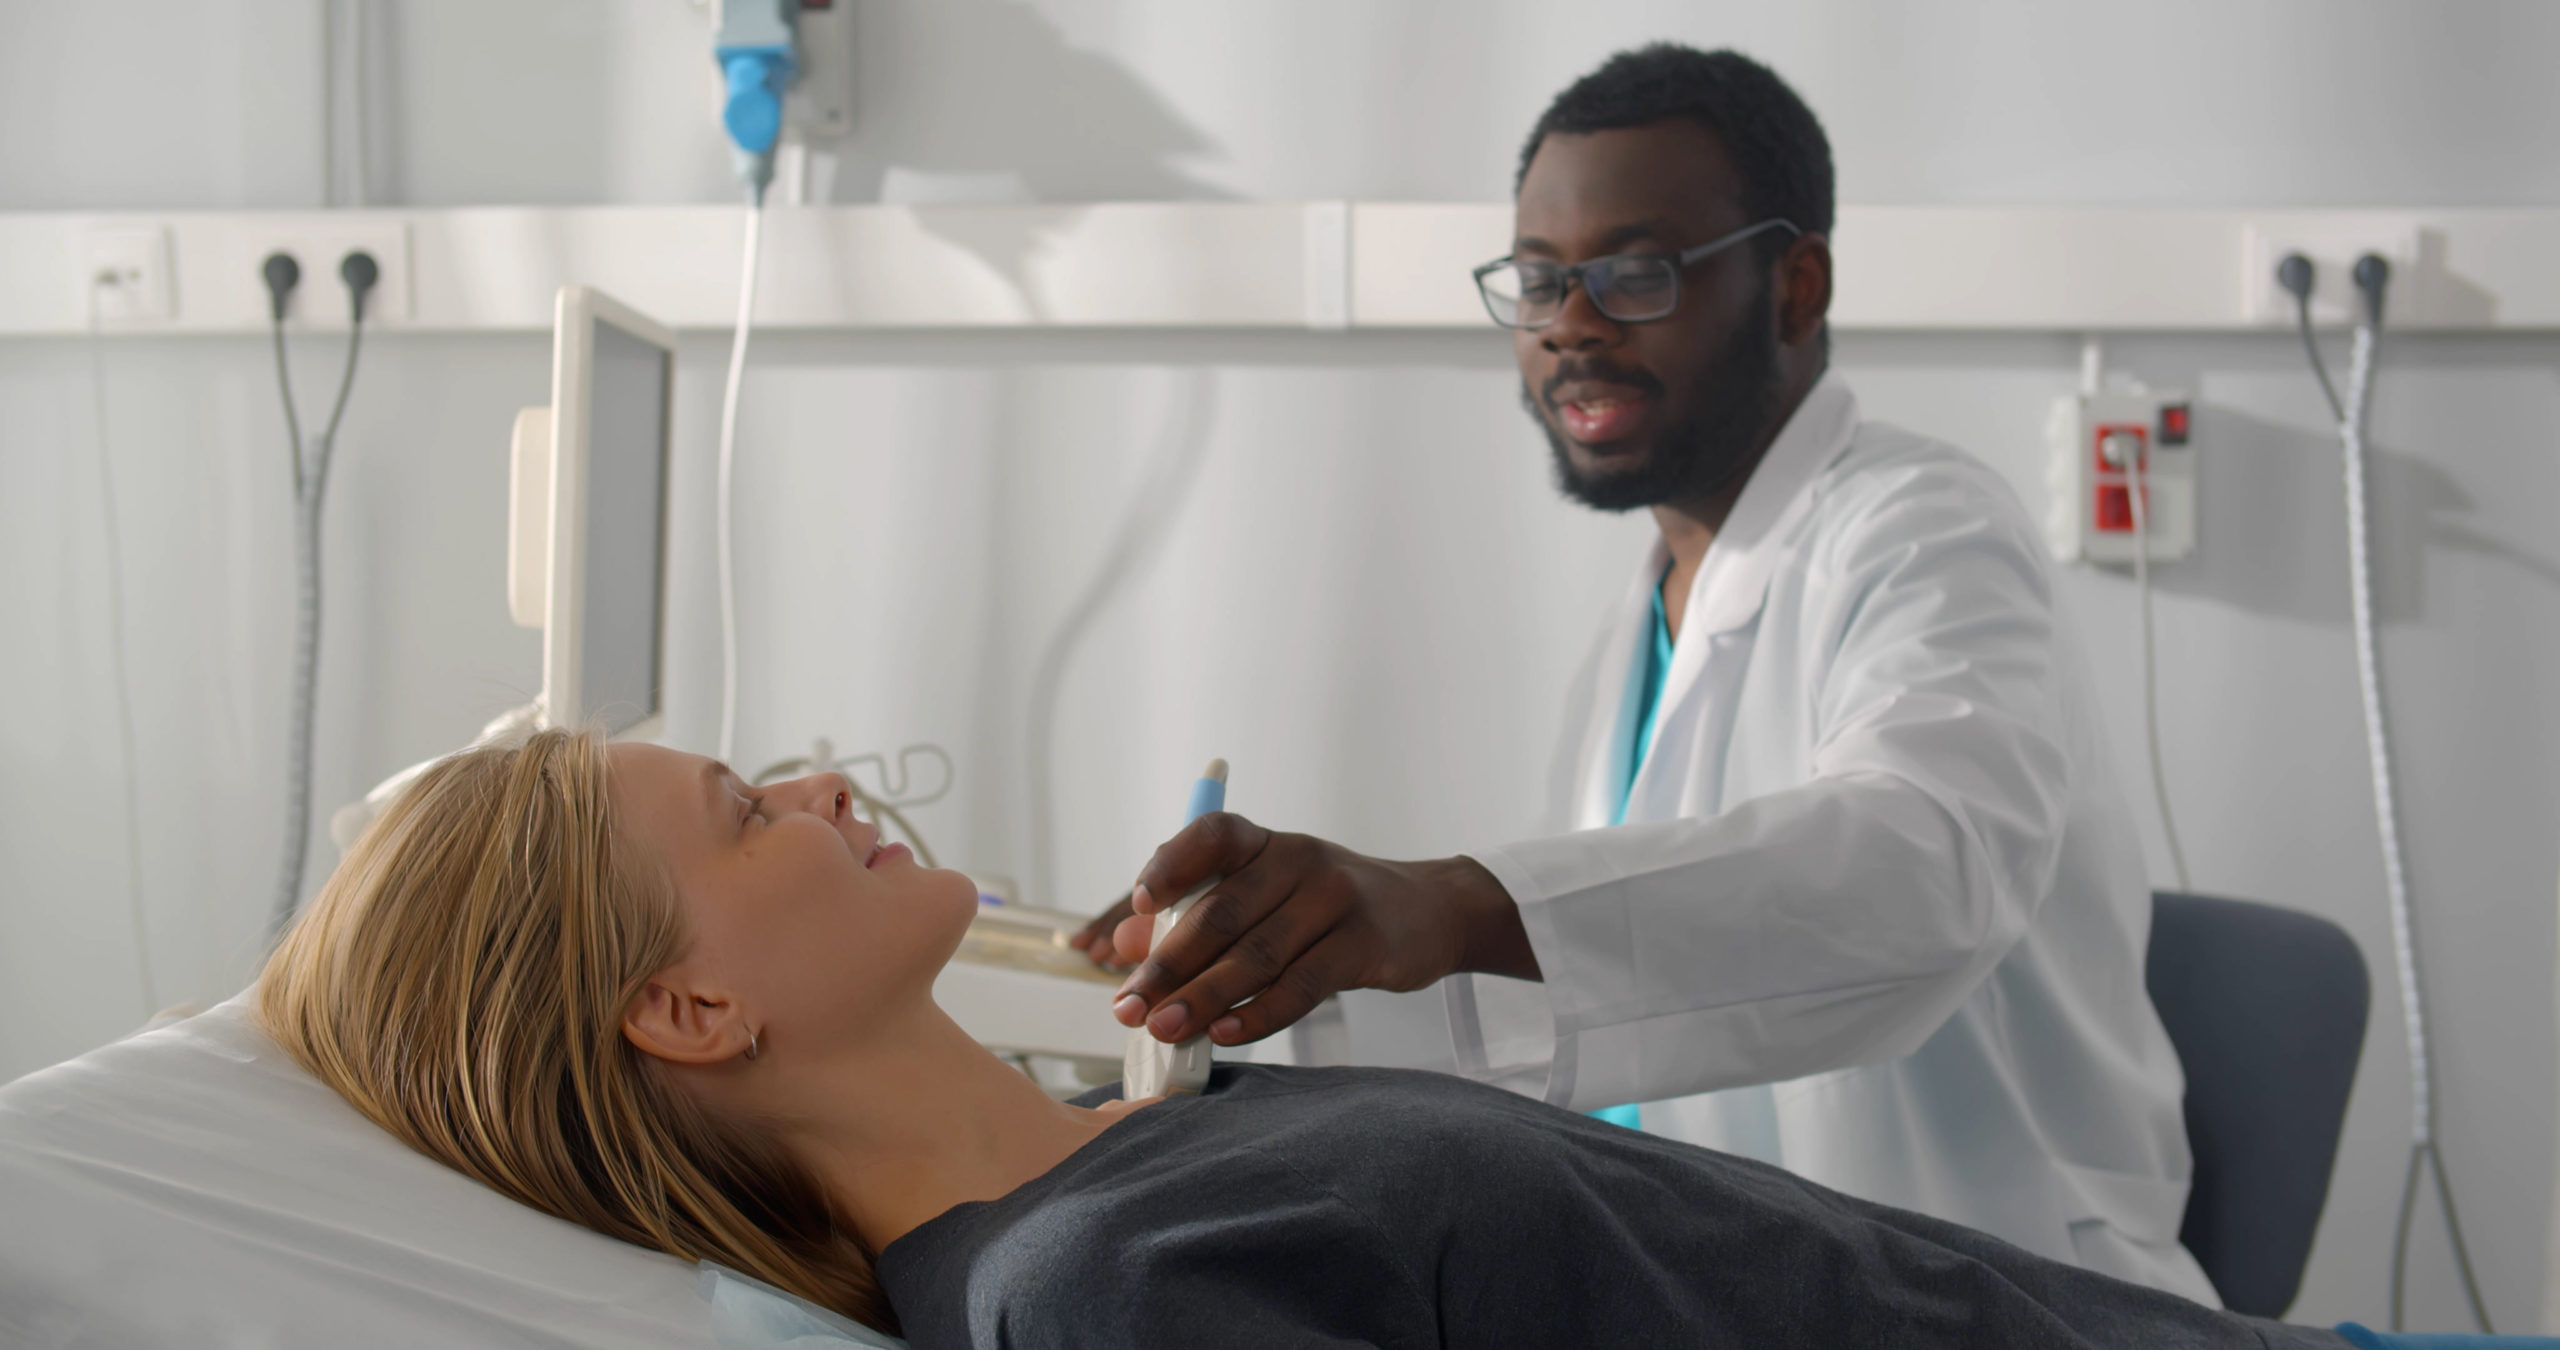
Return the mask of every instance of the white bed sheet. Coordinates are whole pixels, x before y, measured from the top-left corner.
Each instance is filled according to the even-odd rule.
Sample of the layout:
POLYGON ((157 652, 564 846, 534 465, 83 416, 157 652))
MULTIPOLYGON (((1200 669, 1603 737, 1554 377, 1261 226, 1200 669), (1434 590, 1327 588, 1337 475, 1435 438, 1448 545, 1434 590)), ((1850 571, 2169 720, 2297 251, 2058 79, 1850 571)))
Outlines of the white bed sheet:
POLYGON ((0 1344, 16 1350, 58 1347, 324 1347, 579 1346, 696 1350, 739 1344, 738 1327, 707 1302, 692 1264, 622 1243, 517 1204, 406 1148, 308 1075, 251 1024, 245 994, 196 1017, 138 1035, 0 1087, 0 1344))

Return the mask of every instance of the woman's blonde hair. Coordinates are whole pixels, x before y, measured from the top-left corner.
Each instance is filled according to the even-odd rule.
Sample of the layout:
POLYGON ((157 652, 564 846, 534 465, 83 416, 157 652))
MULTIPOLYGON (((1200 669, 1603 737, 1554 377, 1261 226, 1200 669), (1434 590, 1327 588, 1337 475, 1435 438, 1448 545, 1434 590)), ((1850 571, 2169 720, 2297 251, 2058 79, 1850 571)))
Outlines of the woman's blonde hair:
POLYGON ((258 1011, 265 1029, 307 1069, 408 1145, 523 1203, 617 1238, 693 1260, 714 1260, 884 1330, 896 1329, 867 1253, 811 1173, 762 1132, 705 1110, 621 1035, 624 1011, 649 978, 677 957, 684 936, 670 884, 618 848, 604 740, 597 734, 545 730, 518 746, 474 748, 434 765, 369 828, 270 959, 260 979, 258 1011))

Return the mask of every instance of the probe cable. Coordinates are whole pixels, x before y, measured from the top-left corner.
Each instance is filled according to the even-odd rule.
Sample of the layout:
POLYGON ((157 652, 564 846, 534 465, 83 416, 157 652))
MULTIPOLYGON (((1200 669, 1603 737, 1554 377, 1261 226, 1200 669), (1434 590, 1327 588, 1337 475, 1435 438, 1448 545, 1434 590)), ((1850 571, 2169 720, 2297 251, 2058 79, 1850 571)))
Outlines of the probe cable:
MULTIPOLYGON (((2389 1317, 2394 1332, 2403 1329, 2405 1280, 2412 1218, 2423 1173, 2434 1175, 2455 1264, 2472 1315, 2483 1334, 2495 1334, 2467 1249, 2443 1157, 2434 1137, 2435 1110, 2430 1049, 2394 790, 2371 585, 2365 431, 2371 400, 2385 275, 2376 270, 2366 294, 2366 316, 2355 328, 2347 396, 2342 404, 2329 380, 2310 325, 2308 284, 2295 290, 2299 329, 2314 370, 2339 420, 2349 553, 2353 634, 2395 963, 2411 1072, 2411 1152, 2393 1236, 2389 1317)), ((2358 264, 2358 284, 2367 285, 2364 263, 2358 264)))
POLYGON ((146 1020, 157 1014, 161 1005, 151 948, 142 870, 139 823, 138 748, 129 672, 120 522, 110 447, 106 377, 97 293, 101 287, 124 284, 113 272, 93 277, 89 297, 89 348, 107 590, 107 614, 118 720, 125 815, 125 843, 130 919, 133 929, 138 976, 146 1020))
POLYGON ((291 442, 289 446, 295 501, 296 618, 292 691, 288 722, 286 816, 278 883, 270 922, 269 941, 280 937, 299 907, 308 846, 317 668, 321 611, 321 524, 335 441, 348 404, 360 354, 366 296, 380 275, 369 254, 350 253, 339 269, 352 297, 349 339, 341 377, 326 426, 308 450, 304 447, 290 381, 284 336, 285 297, 299 276, 284 254, 270 257, 271 337, 280 394, 291 442), (271 265, 281 257, 288 265, 282 272, 271 265))
POLYGON ((726 763, 733 756, 738 695, 738 645, 732 529, 732 486, 741 386, 751 327, 759 259, 764 190, 760 183, 749 187, 742 278, 723 399, 716 472, 716 537, 721 633, 722 671, 718 758, 726 763))

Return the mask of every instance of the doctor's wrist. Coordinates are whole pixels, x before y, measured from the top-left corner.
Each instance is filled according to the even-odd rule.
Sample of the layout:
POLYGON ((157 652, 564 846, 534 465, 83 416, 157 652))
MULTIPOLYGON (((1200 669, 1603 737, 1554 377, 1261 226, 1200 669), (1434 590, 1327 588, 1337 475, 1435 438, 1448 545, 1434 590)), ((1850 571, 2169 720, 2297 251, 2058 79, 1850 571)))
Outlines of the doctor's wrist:
POLYGON ((1459 856, 1432 864, 1437 875, 1432 879, 1458 929, 1459 941, 1457 972, 1486 973, 1536 981, 1542 974, 1516 903, 1495 876, 1475 859, 1459 856))

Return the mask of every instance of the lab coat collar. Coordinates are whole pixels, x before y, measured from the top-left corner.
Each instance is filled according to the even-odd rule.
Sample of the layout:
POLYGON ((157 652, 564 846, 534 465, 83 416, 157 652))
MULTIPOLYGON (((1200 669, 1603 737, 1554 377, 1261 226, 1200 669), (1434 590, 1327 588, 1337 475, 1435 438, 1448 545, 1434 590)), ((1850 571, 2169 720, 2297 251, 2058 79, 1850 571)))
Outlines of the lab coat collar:
MULTIPOLYGON (((1859 421, 1856 399, 1837 372, 1826 371, 1808 392, 1750 476, 1693 582, 1681 638, 1684 647, 1690 626, 1705 635, 1733 630, 1749 622, 1760 611, 1772 571, 1783 549, 1788 525, 1815 479, 1847 451, 1859 421)), ((1658 579, 1668 552, 1657 542, 1650 575, 1658 579)))
MULTIPOLYGON (((1657 745, 1697 686, 1716 636, 1743 628, 1759 615, 1776 567, 1819 475, 1847 452, 1859 420, 1856 400, 1840 377, 1827 371, 1801 402, 1750 477, 1691 584, 1690 598, 1659 702, 1652 740, 1657 745)), ((1653 595, 1671 558, 1658 535, 1642 568, 1623 597, 1597 688, 1619 692, 1614 702, 1599 703, 1594 715, 1614 718, 1591 739, 1581 769, 1583 791, 1577 806, 1577 827, 1606 826, 1639 720, 1636 653, 1649 639, 1653 595)), ((1630 819, 1646 818, 1635 806, 1662 772, 1648 744, 1629 795, 1630 819)))

